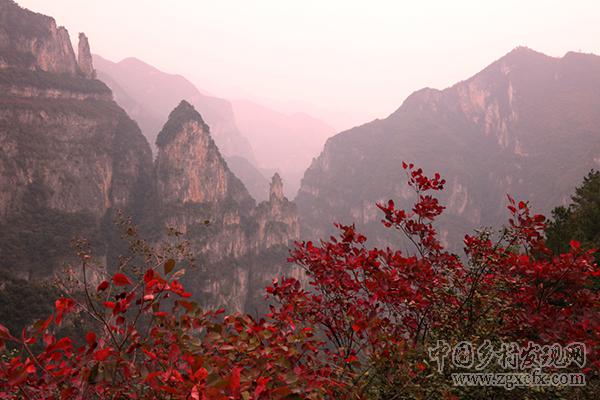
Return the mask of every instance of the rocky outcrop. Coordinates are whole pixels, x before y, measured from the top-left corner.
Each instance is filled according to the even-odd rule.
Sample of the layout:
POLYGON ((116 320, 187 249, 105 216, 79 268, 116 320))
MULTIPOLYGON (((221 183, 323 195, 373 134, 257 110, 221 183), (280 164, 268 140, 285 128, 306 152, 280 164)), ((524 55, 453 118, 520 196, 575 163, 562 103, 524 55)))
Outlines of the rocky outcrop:
POLYGON ((283 196, 283 192, 282 181, 276 173, 271 183, 270 200, 259 204, 256 212, 258 224, 257 239, 262 246, 268 248, 268 247, 280 244, 286 245, 299 238, 299 226, 296 205, 283 196))
POLYGON ((455 251, 462 249, 462 235, 477 227, 488 226, 497 227, 508 219, 505 204, 506 194, 530 201, 535 211, 546 213, 569 197, 575 187, 591 168, 598 168, 600 113, 600 57, 589 54, 568 53, 562 58, 551 57, 520 46, 474 76, 444 90, 425 88, 414 93, 390 116, 343 132, 328 140, 321 154, 306 172, 296 201, 300 211, 302 234, 307 239, 327 237, 335 231, 331 222, 356 223, 374 241, 384 245, 397 245, 399 235, 381 227, 381 216, 374 208, 375 202, 393 199, 408 208, 414 199, 406 187, 406 179, 401 169, 402 161, 413 162, 428 172, 440 171, 448 181, 440 200, 448 208, 438 227, 447 233, 447 241, 455 251))
MULTIPOLYGON (((257 206, 243 184, 231 171, 211 137, 210 129, 201 116, 189 102, 183 101, 170 114, 169 118, 157 138, 158 153, 155 163, 155 176, 156 200, 153 211, 147 214, 146 226, 150 226, 149 231, 157 232, 166 226, 178 231, 189 244, 191 252, 197 257, 203 268, 186 277, 187 282, 203 295, 200 299, 204 304, 221 306, 225 304, 239 312, 257 303, 257 295, 272 277, 280 273, 287 257, 287 246, 299 237, 298 217, 295 205, 283 197, 283 183, 277 174, 273 179, 270 192, 270 200, 261 203, 257 206)), ((158 242, 164 240, 165 236, 158 236, 153 239, 158 242)))
POLYGON ((281 178, 279 174, 275 173, 272 178, 270 185, 270 189, 269 196, 270 202, 277 202, 281 201, 284 197, 283 190, 283 183, 281 178))
POLYGON ((0 65, 3 69, 8 68, 18 68, 56 73, 74 74, 78 73, 78 67, 67 30, 63 27, 57 27, 54 19, 22 8, 11 0, 0 0, 0 65))
MULTIPOLYGON (((138 127, 113 100, 109 89, 101 82, 81 75, 66 29, 57 27, 53 19, 22 9, 12 1, 0 0, 0 55, 6 68, 0 69, 0 207, 0 251, 3 255, 0 265, 3 270, 18 271, 18 276, 33 278, 47 275, 63 264, 71 249, 70 240, 79 235, 97 238, 102 234, 102 224, 117 209, 133 211, 141 200, 143 188, 149 185, 152 157, 150 149, 138 127)), ((96 241, 99 258, 104 257, 105 246, 96 241)))
POLYGON ((156 161, 156 170, 158 194, 162 202, 166 204, 181 203, 213 203, 229 199, 238 204, 250 204, 252 200, 249 194, 241 182, 232 174, 209 133, 209 129, 198 112, 187 101, 182 101, 171 113, 167 122, 157 137, 157 143, 158 153, 156 161))
POLYGON ((84 77, 90 79, 96 79, 96 73, 93 66, 93 62, 88 39, 84 33, 79 33, 78 54, 78 65, 81 72, 84 77))

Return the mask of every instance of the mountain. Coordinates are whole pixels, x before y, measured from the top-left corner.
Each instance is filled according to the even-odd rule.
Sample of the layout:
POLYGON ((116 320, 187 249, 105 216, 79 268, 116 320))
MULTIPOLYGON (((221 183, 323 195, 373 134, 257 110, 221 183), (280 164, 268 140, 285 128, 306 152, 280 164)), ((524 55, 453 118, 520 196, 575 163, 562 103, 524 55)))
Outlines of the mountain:
POLYGON ((52 18, 23 9, 11 0, 0 0, 0 150, 0 255, 0 268, 22 278, 42 278, 51 274, 68 259, 72 252, 70 243, 74 236, 85 235, 98 245, 96 253, 100 259, 107 255, 102 242, 104 222, 111 219, 115 209, 122 209, 132 214, 144 201, 142 190, 150 184, 152 165, 151 150, 135 122, 113 101, 110 89, 95 77, 87 38, 81 33, 79 37, 79 55, 76 59, 66 28, 57 26, 52 18))
POLYGON ((398 109, 385 119, 376 120, 341 133, 328 140, 321 154, 305 173, 297 200, 304 237, 323 237, 332 232, 331 221, 348 222, 354 221, 377 241, 383 244, 397 241, 398 237, 380 228, 381 215, 374 206, 376 202, 392 198, 409 207, 411 198, 401 166, 402 161, 413 162, 429 173, 439 171, 448 181, 441 201, 447 206, 446 215, 439 224, 443 240, 455 249, 461 249, 462 235, 474 227, 487 226, 497 227, 506 221, 506 194, 529 201, 537 212, 548 213, 554 206, 564 203, 585 174, 600 165, 600 72, 600 57, 591 54, 567 53, 563 58, 554 58, 520 46, 472 77, 444 90, 425 88, 410 95, 398 109))
POLYGON ((181 99, 186 99, 200 111, 212 129, 212 134, 221 152, 227 157, 236 155, 241 156, 255 164, 255 159, 251 145, 241 133, 236 125, 231 104, 227 100, 203 94, 190 82, 180 75, 168 74, 135 58, 127 58, 117 63, 105 59, 98 55, 94 55, 94 64, 98 72, 99 78, 106 82, 113 90, 117 101, 140 125, 149 142, 154 145, 157 135, 161 128, 161 121, 165 121, 172 109, 178 104, 181 99))
POLYGON ((161 227, 175 227, 190 244, 190 250, 198 259, 201 269, 187 277, 190 286, 203 293, 202 300, 206 303, 218 306, 226 305, 238 311, 260 306, 259 298, 265 285, 275 276, 281 273, 287 256, 287 246, 299 237, 298 220, 296 206, 284 197, 282 182, 278 175, 274 175, 269 191, 269 199, 256 206, 254 200, 239 179, 232 173, 211 137, 209 128, 199 113, 187 101, 183 101, 170 113, 169 118, 157 138, 158 153, 155 164, 156 203, 153 210, 147 214, 145 225, 153 227, 152 232, 159 232, 161 227))
POLYGON ((186 99, 198 109, 212 128, 212 134, 219 148, 225 157, 235 168, 255 199, 263 200, 267 182, 260 170, 279 171, 286 183, 286 195, 292 198, 296 195, 302 175, 314 157, 318 154, 326 139, 334 133, 334 129, 322 121, 304 113, 284 114, 246 100, 229 101, 203 94, 190 82, 181 76, 165 73, 146 63, 134 58, 128 58, 116 63, 107 60, 98 55, 94 55, 94 63, 98 71, 98 75, 112 90, 117 101, 139 125, 153 146, 160 128, 168 113, 181 99, 186 99))
MULTIPOLYGON (((116 270, 126 247, 114 222, 120 211, 137 225, 142 237, 155 247, 173 239, 165 233, 176 230, 198 262, 183 278, 203 305, 224 306, 233 311, 251 311, 264 306, 263 293, 265 286, 286 267, 287 245, 300 237, 296 205, 284 198, 281 178, 276 174, 261 196, 267 199, 257 204, 243 184, 229 167, 206 120, 189 102, 180 100, 165 117, 166 123, 157 129, 155 161, 149 144, 137 125, 115 101, 109 87, 97 78, 86 35, 80 34, 77 58, 74 52, 66 29, 56 26, 54 19, 22 8, 10 0, 0 0, 0 255, 0 298, 10 298, 16 284, 32 292, 61 274, 62 268, 68 264, 80 265, 70 241, 79 237, 87 238, 94 255, 93 264, 99 268, 90 279, 97 282, 103 272, 116 270)), ((31 309, 18 309, 25 316, 19 324, 34 314, 31 309)), ((18 313, 9 304, 3 304, 11 315, 18 313)), ((121 97, 132 105, 140 104, 131 98, 121 97)))
POLYGON ((236 121, 241 130, 252 144, 258 161, 262 168, 279 170, 286 183, 286 195, 294 198, 300 186, 300 181, 304 172, 310 164, 313 158, 317 156, 328 138, 334 134, 334 129, 322 121, 304 113, 284 114, 247 100, 234 100, 232 103, 236 121))

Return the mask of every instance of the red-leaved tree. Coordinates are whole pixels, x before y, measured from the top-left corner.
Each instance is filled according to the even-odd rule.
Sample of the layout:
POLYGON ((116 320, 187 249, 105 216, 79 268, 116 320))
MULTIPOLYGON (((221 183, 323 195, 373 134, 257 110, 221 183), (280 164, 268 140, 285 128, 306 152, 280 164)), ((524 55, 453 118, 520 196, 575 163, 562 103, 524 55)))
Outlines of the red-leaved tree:
POLYGON ((172 258, 154 254, 144 257, 145 270, 136 274, 124 268, 92 289, 86 279, 90 254, 81 253, 84 296, 58 298, 54 315, 15 336, 0 325, 0 346, 10 342, 11 348, 0 361, 0 398, 51 399, 107 398, 164 399, 379 398, 474 398, 526 396, 530 398, 545 398, 550 395, 592 398, 598 391, 600 296, 593 286, 600 273, 591 251, 584 251, 573 241, 567 254, 552 254, 544 244, 544 217, 531 214, 527 204, 509 199, 510 220, 508 226, 498 233, 484 231, 464 238, 465 254, 462 258, 443 249, 433 224, 444 209, 434 195, 446 182, 437 174, 430 178, 412 165, 402 164, 418 199, 411 210, 398 209, 393 201, 377 205, 383 213, 383 225, 398 232, 415 247, 413 252, 368 247, 366 238, 352 226, 339 225, 340 235, 327 241, 297 243, 289 260, 303 267, 306 279, 278 278, 266 289, 273 304, 270 313, 259 320, 243 315, 220 315, 222 311, 205 310, 193 301, 178 279, 177 262, 172 258), (587 363, 584 370, 589 382, 584 388, 520 388, 520 392, 494 388, 463 388, 453 386, 446 370, 438 371, 428 358, 429 350, 442 340, 452 344, 467 340, 476 343, 536 342, 541 344, 581 342, 587 347, 587 363), (74 314, 86 315, 92 327, 80 346, 70 338, 57 335, 57 327, 74 314))
MULTIPOLYGON (((492 343, 533 341, 542 344, 580 342, 586 344, 588 364, 584 372, 589 373, 588 386, 592 393, 597 390, 600 327, 599 295, 593 284, 600 271, 594 261, 593 252, 581 250, 577 242, 572 242, 568 254, 553 255, 544 244, 544 216, 531 215, 527 204, 509 198, 510 224, 496 235, 485 231, 477 235, 465 237, 465 261, 443 249, 433 224, 444 209, 432 193, 443 189, 445 182, 437 173, 431 178, 412 165, 402 164, 408 175, 408 183, 416 191, 417 201, 411 210, 397 209, 393 201, 378 206, 384 214, 383 225, 398 230, 414 247, 414 253, 366 247, 366 237, 357 232, 354 226, 340 226, 340 237, 318 243, 308 242, 298 243, 289 260, 304 267, 309 285, 304 287, 295 279, 282 279, 267 289, 280 303, 272 312, 277 319, 314 327, 328 343, 324 350, 335 364, 346 367, 344 379, 356 395, 372 398, 439 397, 456 393, 465 395, 448 379, 433 373, 435 366, 428 365, 427 349, 442 339, 450 343, 470 340, 478 344, 487 339, 492 343)), ((542 397, 548 395, 548 390, 540 392, 542 397)))

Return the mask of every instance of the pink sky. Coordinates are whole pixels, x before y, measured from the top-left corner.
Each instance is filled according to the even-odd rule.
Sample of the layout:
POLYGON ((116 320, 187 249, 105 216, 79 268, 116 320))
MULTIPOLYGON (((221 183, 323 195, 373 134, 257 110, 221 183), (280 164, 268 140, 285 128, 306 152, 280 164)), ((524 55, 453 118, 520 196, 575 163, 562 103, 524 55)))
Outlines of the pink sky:
POLYGON ((596 1, 465 1, 398 1, 306 0, 301 1, 155 0, 16 0, 20 5, 54 17, 59 25, 67 26, 73 39, 80 30, 88 35, 93 52, 115 61, 131 56, 139 58, 167 72, 183 74, 202 90, 224 98, 248 98, 283 111, 305 111, 323 119, 339 130, 377 118, 382 118, 394 111, 411 92, 425 86, 443 88, 468 77, 518 45, 524 45, 553 56, 561 56, 569 50, 600 53, 600 4, 596 1))

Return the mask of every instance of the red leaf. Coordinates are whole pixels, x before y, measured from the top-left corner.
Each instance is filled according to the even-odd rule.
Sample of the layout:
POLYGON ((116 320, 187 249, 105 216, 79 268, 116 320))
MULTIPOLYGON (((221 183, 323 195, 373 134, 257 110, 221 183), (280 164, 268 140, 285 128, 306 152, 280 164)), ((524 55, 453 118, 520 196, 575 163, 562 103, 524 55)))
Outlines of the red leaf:
POLYGON ((105 280, 98 285, 97 290, 98 291, 102 291, 106 290, 109 286, 109 282, 105 280))
POLYGON ((74 300, 67 298, 60 298, 55 301, 55 306, 56 312, 55 321, 57 325, 61 325, 63 315, 73 309, 75 304, 74 300))
POLYGON ((95 352, 93 356, 96 361, 103 361, 107 358, 109 357, 112 352, 112 349, 110 348, 104 348, 106 349, 102 349, 95 352))
POLYGON ((260 395, 261 394, 266 391, 266 387, 267 383, 272 379, 268 377, 259 377, 257 380, 257 387, 256 385, 254 396, 258 399, 260 395))
POLYGON ((130 279, 125 275, 121 273, 116 273, 113 277, 113 281, 116 286, 122 286, 129 285, 132 283, 130 279))
POLYGON ((148 269, 144 275, 144 281, 145 283, 149 283, 154 277, 154 270, 150 269, 149 270, 148 269))
POLYGON ((96 337, 95 333, 90 331, 86 335, 86 341, 90 347, 94 346, 96 343, 97 338, 96 337))
POLYGON ((103 303, 105 307, 110 309, 114 309, 116 305, 114 302, 113 302, 108 301, 103 303))
POLYGON ((234 367, 232 371, 232 374, 230 380, 230 388, 235 395, 239 394, 240 384, 240 379, 241 367, 234 367))
POLYGON ((14 340, 15 338, 10 334, 9 330, 5 326, 0 324, 0 340, 4 340, 9 339, 14 340))
POLYGON ((359 359, 355 356, 357 355, 351 355, 349 356, 345 359, 346 364, 347 363, 352 363, 357 361, 359 359))

